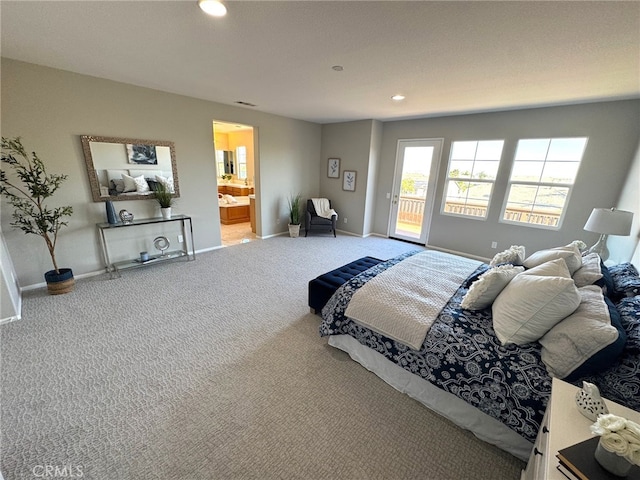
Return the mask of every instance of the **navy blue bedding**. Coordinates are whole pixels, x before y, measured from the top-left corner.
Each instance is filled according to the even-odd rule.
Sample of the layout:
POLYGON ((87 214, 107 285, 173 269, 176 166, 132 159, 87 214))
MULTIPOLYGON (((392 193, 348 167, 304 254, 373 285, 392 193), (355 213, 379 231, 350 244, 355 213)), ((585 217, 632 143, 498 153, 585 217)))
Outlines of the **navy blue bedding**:
MULTIPOLYGON (((540 357, 541 346, 536 341, 522 346, 512 345, 502 346, 494 333, 490 309, 475 312, 459 308, 460 304, 472 281, 490 267, 483 264, 463 283, 444 308, 428 333, 421 349, 417 351, 357 324, 344 315, 348 302, 356 290, 378 274, 417 252, 410 252, 381 263, 351 279, 339 288, 323 309, 320 330, 321 336, 347 334, 405 369, 421 377, 445 391, 458 397, 506 425, 533 444, 538 432, 551 391, 551 379, 540 357)), ((604 396, 636 410, 640 409, 640 317, 636 323, 628 319, 624 324, 631 341, 631 348, 626 349, 622 360, 604 373, 587 379, 597 384, 604 396)), ((581 386, 582 378, 574 383, 581 386)))

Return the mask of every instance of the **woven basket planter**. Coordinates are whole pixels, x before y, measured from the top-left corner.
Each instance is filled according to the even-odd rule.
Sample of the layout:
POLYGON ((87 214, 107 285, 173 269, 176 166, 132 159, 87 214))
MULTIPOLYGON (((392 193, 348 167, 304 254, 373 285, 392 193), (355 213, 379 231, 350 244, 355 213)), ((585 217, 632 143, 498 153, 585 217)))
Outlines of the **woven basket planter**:
POLYGON ((72 270, 68 268, 61 268, 57 274, 55 270, 47 271, 44 276, 47 283, 47 287, 49 294, 53 295, 70 293, 73 290, 75 283, 72 270))

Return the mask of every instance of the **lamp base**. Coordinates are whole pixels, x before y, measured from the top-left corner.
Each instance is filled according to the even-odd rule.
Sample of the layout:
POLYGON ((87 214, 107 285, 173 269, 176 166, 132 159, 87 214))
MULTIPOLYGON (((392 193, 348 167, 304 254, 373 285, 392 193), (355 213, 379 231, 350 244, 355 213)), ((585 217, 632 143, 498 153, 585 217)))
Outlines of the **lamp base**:
POLYGON ((604 234, 601 234, 599 239, 596 244, 593 245, 586 253, 597 253, 600 257, 603 262, 609 257, 609 252, 606 245, 608 235, 604 234))

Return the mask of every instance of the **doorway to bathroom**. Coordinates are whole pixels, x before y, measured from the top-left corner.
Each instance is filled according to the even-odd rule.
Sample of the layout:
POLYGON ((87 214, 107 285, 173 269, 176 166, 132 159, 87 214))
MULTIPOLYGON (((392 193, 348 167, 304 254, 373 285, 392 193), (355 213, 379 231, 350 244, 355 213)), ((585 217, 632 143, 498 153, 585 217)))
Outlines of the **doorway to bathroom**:
POLYGON ((220 219, 221 242, 224 247, 257 240, 256 217, 256 180, 254 130, 252 126, 221 121, 213 121, 213 139, 216 165, 220 219))

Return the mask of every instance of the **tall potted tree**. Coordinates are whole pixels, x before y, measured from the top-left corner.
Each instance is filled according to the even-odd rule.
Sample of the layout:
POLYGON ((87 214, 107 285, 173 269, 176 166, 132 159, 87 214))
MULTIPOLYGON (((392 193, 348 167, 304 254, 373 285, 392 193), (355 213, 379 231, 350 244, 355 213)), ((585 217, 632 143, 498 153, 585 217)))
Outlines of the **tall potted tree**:
POLYGON ((299 234, 301 219, 301 194, 296 194, 290 196, 288 200, 289 208, 289 224, 288 226, 291 239, 292 238, 297 238, 299 234))
POLYGON ((44 240, 48 249, 53 265, 53 270, 47 271, 44 275, 50 294, 60 294, 72 291, 75 283, 72 270, 68 268, 59 268, 56 260, 55 253, 59 230, 69 224, 64 218, 72 215, 73 211, 72 206, 64 206, 51 208, 46 205, 46 201, 59 189, 63 181, 67 179, 67 175, 53 174, 47 174, 44 163, 34 151, 29 156, 24 148, 20 137, 12 138, 2 137, 1 146, 2 150, 1 161, 3 165, 7 165, 12 168, 19 182, 13 180, 8 177, 5 170, 0 170, 0 193, 5 196, 14 209, 12 216, 13 221, 10 225, 28 234, 40 235, 44 240))

